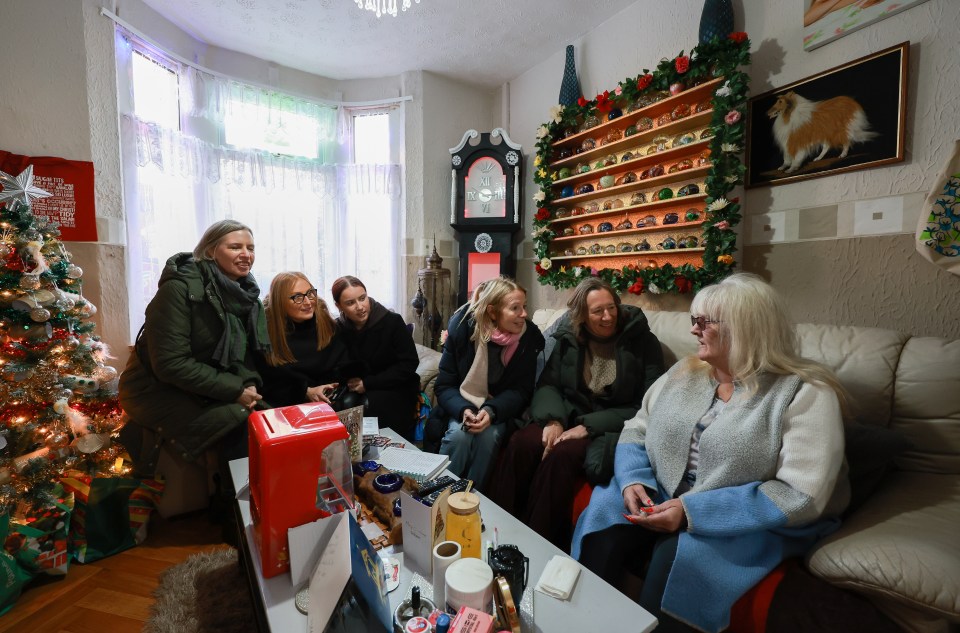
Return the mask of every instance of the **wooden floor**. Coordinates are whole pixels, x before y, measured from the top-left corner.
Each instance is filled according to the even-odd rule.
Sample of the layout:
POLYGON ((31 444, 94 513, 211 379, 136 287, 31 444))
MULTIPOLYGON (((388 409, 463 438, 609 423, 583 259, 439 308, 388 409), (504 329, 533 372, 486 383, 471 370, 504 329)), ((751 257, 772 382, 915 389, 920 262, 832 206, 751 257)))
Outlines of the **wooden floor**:
POLYGON ((226 546, 222 543, 220 527, 210 523, 205 513, 165 520, 155 514, 151 518, 147 540, 143 544, 121 553, 90 564, 72 564, 64 578, 36 578, 25 590, 11 611, 0 617, 0 632, 91 633, 134 633, 140 631, 149 614, 153 599, 151 594, 158 584, 158 577, 165 569, 182 561, 192 554, 226 546))

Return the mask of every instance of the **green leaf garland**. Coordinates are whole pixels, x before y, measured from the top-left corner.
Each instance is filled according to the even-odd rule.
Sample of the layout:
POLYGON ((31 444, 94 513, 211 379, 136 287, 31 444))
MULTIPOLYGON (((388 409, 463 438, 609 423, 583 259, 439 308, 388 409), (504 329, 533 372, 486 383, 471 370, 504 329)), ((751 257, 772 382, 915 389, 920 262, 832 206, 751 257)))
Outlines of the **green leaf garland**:
POLYGON ((746 106, 749 77, 740 68, 750 64, 750 42, 745 33, 739 32, 722 39, 716 37, 692 49, 687 57, 682 50, 674 59, 663 59, 652 72, 647 69, 637 76, 624 79, 612 93, 606 92, 589 101, 582 97, 576 105, 552 107, 550 120, 540 126, 537 133, 534 181, 540 189, 533 197, 538 209, 533 222, 533 237, 539 283, 560 289, 573 287, 584 277, 593 275, 605 279, 617 292, 684 293, 697 290, 731 273, 735 264, 736 236, 732 230, 741 220, 739 200, 725 198, 733 188, 743 183, 746 169, 741 157, 746 141, 746 106), (548 171, 552 144, 568 129, 576 126, 588 116, 598 114, 597 106, 612 102, 619 106, 631 103, 644 94, 668 89, 670 85, 679 81, 708 81, 716 77, 725 77, 725 81, 713 94, 713 114, 710 126, 714 134, 711 144, 711 168, 706 177, 706 214, 703 230, 705 252, 702 267, 665 265, 653 268, 626 266, 621 269, 557 266, 549 259, 550 243, 557 235, 549 228, 550 216, 548 208, 554 201, 552 186, 556 175, 548 171))

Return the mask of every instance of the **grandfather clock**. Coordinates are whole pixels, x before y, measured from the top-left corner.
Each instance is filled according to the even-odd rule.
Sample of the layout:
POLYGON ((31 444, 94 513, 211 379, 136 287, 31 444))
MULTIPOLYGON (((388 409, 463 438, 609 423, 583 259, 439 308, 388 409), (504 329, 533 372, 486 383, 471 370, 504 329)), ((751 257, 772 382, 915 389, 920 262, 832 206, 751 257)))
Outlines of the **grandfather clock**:
POLYGON ((522 147, 511 140, 501 127, 487 133, 480 133, 475 130, 467 130, 458 146, 450 149, 452 157, 451 225, 458 234, 460 262, 459 271, 458 305, 464 303, 479 283, 503 274, 513 277, 516 273, 516 261, 514 255, 514 236, 521 228, 521 169, 522 147))

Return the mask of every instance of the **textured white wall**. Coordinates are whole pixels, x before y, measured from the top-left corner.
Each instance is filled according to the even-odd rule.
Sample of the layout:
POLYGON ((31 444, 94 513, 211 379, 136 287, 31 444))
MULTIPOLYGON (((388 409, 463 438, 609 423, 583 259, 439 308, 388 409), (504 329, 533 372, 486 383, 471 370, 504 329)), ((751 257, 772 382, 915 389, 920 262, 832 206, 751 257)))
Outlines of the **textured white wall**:
MULTIPOLYGON (((743 195, 746 216, 784 210, 839 205, 882 196, 908 196, 911 201, 928 192, 960 133, 960 84, 955 81, 960 63, 953 37, 960 25, 960 4, 954 0, 931 0, 809 53, 802 50, 802 3, 798 0, 734 0, 737 30, 746 30, 752 39, 751 92, 755 95, 907 40, 911 41, 906 156, 904 163, 770 188, 753 189, 743 195)), ((740 260, 744 269, 763 275, 786 294, 796 320, 886 327, 921 334, 960 337, 960 278, 942 272, 916 256, 909 234, 744 247, 740 260)), ((615 87, 618 81, 696 44, 701 1, 678 3, 641 0, 575 42, 578 73, 585 96, 615 87)), ((510 134, 527 148, 527 175, 531 174, 534 132, 557 99, 564 61, 564 50, 510 82, 510 134)), ((538 284, 534 279, 529 234, 520 267, 520 280, 532 289, 530 304, 536 307, 561 306, 569 295, 538 284)), ((686 301, 677 297, 644 297, 626 297, 653 309, 685 309, 686 301)), ((528 235, 534 207, 529 195, 525 211, 528 235)), ((528 177, 527 192, 537 191, 528 177)))

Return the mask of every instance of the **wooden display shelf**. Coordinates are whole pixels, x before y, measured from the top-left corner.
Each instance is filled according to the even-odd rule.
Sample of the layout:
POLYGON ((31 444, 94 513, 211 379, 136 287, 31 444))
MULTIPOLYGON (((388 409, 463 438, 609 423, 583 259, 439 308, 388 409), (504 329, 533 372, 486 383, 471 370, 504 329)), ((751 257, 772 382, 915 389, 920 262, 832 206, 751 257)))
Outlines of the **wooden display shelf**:
MULTIPOLYGON (((643 214, 649 214, 653 211, 659 211, 673 206, 684 207, 695 206, 707 197, 706 192, 695 195, 661 200, 613 209, 600 211, 551 220, 549 224, 557 225, 575 222, 582 223, 588 220, 594 220, 599 218, 616 217, 636 212, 643 214)), ((560 239, 559 236, 553 239, 560 239)))
POLYGON ((646 148, 653 143, 653 139, 659 136, 666 136, 671 140, 678 135, 707 127, 711 123, 712 109, 671 122, 663 126, 653 128, 619 140, 603 145, 598 144, 595 148, 553 162, 549 164, 550 169, 555 171, 563 167, 575 168, 577 164, 585 161, 592 164, 598 158, 611 153, 620 153, 634 149, 646 148))
POLYGON ((705 220, 700 220, 689 222, 680 222, 673 224, 660 224, 636 228, 616 230, 583 234, 578 234, 571 236, 559 236, 552 239, 551 243, 562 243, 582 240, 595 242, 601 239, 606 239, 610 237, 642 234, 647 233, 653 233, 659 231, 673 231, 689 227, 698 227, 702 225, 705 220))
MULTIPOLYGON (((669 257, 673 259, 693 259, 698 265, 702 265, 702 254, 706 249, 702 247, 694 248, 681 248, 665 250, 655 250, 609 253, 577 255, 567 256, 561 255, 549 257, 552 262, 564 261, 621 258, 631 260, 641 259, 646 260, 669 257)), ((604 267, 611 268, 607 263, 604 267)), ((671 261, 672 265, 678 265, 671 261)), ((685 261, 682 263, 694 263, 685 261)))
POLYGON ((586 193, 567 197, 554 199, 550 204, 554 206, 579 206, 583 202, 601 198, 613 197, 631 193, 649 188, 662 188, 671 183, 680 182, 685 184, 689 182, 702 182, 712 167, 707 165, 643 180, 586 193))
POLYGON ((612 127, 621 125, 625 128, 645 116, 655 120, 660 114, 671 112, 679 103, 695 104, 712 98, 715 91, 725 79, 721 77, 690 88, 680 93, 634 111, 612 120, 604 121, 594 127, 553 142, 550 147, 558 148, 568 146, 576 146, 586 138, 602 136, 604 132, 612 127))
POLYGON ((667 170, 670 165, 686 158, 695 157, 709 148, 712 138, 710 138, 648 155, 643 155, 636 158, 600 169, 571 176, 567 178, 555 181, 552 186, 561 188, 568 185, 576 186, 581 184, 599 181, 599 178, 605 175, 620 175, 629 171, 640 172, 651 166, 662 163, 667 170))

